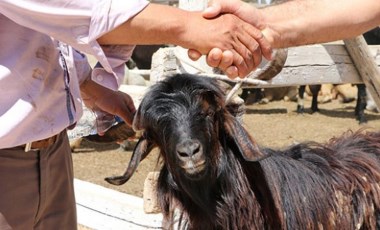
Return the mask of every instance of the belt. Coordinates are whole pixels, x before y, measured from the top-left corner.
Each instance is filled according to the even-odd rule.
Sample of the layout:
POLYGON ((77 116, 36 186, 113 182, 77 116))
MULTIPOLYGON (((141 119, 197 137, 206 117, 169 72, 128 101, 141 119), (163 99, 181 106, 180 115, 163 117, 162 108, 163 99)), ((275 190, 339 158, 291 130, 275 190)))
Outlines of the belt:
POLYGON ((46 148, 50 146, 55 143, 58 138, 58 134, 51 137, 45 139, 32 142, 30 142, 20 146, 24 148, 25 152, 32 151, 38 151, 38 150, 46 148))

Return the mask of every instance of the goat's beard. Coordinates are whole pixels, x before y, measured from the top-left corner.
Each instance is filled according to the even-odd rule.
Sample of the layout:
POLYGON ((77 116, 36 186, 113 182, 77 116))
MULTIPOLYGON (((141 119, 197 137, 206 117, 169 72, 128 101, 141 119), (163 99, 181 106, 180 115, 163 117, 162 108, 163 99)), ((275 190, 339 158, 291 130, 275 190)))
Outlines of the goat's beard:
MULTIPOLYGON (((190 181, 197 182, 206 181, 204 182, 212 183, 212 181, 218 178, 219 172, 219 164, 220 158, 219 160, 220 155, 216 154, 215 159, 208 157, 205 158, 201 160, 195 161, 188 161, 187 164, 186 168, 182 167, 182 166, 177 168, 177 172, 176 173, 180 175, 179 177, 190 181), (214 169, 216 170, 211 170, 214 169)), ((211 150, 219 153, 220 151, 221 150, 211 150)))
POLYGON ((188 177, 198 177, 199 175, 203 175, 203 174, 206 170, 206 162, 204 159, 196 161, 193 159, 189 159, 188 161, 184 162, 181 167, 184 171, 187 176, 188 174, 188 177))
POLYGON ((180 172, 177 172, 188 180, 193 181, 203 180, 202 179, 206 177, 207 177, 208 173, 207 161, 205 160, 195 162, 191 160, 190 160, 185 163, 185 166, 182 166, 177 169, 180 172))

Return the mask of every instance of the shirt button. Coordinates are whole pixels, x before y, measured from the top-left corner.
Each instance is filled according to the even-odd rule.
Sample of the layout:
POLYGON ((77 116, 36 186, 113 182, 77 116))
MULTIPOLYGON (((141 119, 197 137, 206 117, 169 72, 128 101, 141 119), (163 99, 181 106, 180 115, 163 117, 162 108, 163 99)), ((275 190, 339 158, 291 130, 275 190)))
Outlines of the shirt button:
POLYGON ((97 81, 101 82, 102 80, 103 82, 103 76, 101 75, 97 75, 97 78, 96 76, 97 81))

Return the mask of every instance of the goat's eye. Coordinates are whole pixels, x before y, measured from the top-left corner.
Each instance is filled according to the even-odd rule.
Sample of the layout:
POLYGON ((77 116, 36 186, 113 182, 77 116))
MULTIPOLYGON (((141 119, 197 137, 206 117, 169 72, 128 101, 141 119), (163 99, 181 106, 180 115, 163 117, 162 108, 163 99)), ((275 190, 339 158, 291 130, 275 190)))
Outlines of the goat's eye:
POLYGON ((207 110, 206 117, 208 118, 212 118, 214 116, 215 112, 213 110, 209 110, 208 112, 207 110))
POLYGON ((212 119, 214 117, 215 113, 215 112, 216 111, 212 110, 208 109, 210 110, 204 110, 199 113, 200 117, 201 117, 205 119, 212 119))

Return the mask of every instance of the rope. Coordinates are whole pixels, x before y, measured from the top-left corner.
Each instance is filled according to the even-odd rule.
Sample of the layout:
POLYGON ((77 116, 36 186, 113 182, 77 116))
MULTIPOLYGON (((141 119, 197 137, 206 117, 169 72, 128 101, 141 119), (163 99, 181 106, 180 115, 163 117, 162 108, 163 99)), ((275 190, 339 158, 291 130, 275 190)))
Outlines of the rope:
MULTIPOLYGON (((175 49, 174 53, 177 59, 180 60, 180 66, 183 63, 190 66, 199 72, 197 73, 200 74, 205 77, 208 77, 213 78, 219 80, 225 81, 236 85, 227 93, 225 101, 228 103, 238 91, 242 86, 244 84, 248 84, 257 86, 264 85, 268 84, 268 82, 266 81, 255 79, 262 72, 260 68, 255 71, 253 71, 243 78, 238 78, 232 79, 227 76, 222 74, 208 73, 204 69, 194 64, 196 64, 196 62, 190 61, 186 58, 183 58, 181 54, 176 50, 175 49)), ((184 67, 181 68, 184 69, 184 67)))

